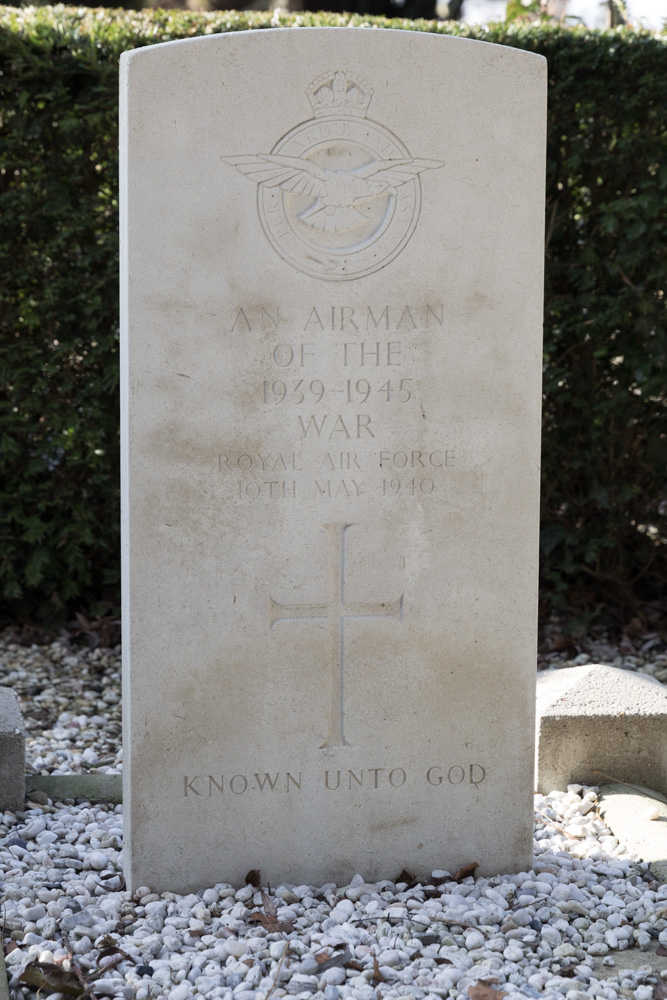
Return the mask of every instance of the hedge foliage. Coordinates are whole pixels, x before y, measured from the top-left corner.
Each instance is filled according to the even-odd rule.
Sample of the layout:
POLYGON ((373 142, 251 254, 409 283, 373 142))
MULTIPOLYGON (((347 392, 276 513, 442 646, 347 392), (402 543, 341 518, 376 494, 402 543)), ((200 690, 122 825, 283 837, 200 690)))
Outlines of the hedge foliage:
POLYGON ((582 614, 615 613, 623 619, 667 597, 667 336, 665 320, 667 281, 667 37, 618 29, 607 33, 550 24, 472 27, 459 24, 319 14, 96 10, 62 7, 0 9, 0 286, 0 383, 2 395, 0 461, 0 585, 6 616, 58 617, 79 609, 99 611, 117 604, 119 578, 117 220, 117 63, 124 49, 201 34, 292 25, 363 25, 454 34, 531 50, 547 56, 550 76, 547 215, 542 553, 543 599, 582 614))

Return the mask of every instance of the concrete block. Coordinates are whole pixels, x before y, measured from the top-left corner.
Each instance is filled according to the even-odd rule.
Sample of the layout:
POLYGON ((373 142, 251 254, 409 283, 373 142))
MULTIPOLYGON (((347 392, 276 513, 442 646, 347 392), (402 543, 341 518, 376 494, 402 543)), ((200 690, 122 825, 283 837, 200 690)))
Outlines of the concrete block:
POLYGON ((25 738, 23 721, 17 697, 12 689, 0 686, 0 810, 16 811, 24 808, 25 794, 25 738))
POLYGON ((659 682, 648 676, 600 664, 586 665, 538 674, 536 726, 536 789, 542 793, 564 788, 570 783, 601 785, 611 781, 630 782, 667 794, 667 689, 659 682))

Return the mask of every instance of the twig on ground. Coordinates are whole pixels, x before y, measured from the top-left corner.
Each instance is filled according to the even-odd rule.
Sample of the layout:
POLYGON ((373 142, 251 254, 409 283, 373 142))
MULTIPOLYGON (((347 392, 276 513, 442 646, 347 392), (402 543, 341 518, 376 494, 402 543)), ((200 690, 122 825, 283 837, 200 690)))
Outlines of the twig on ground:
POLYGON ((545 813, 537 808, 535 811, 538 815, 542 817, 552 826, 565 836, 570 837, 565 828, 558 824, 545 813))
POLYGON ((278 964, 273 984, 265 995, 264 1000, 268 1000, 276 988, 277 986, 280 973, 283 963, 289 949, 290 942, 286 940, 284 950, 278 964))
POLYGON ((70 964, 72 970, 83 987, 83 991, 78 1000, 82 1000, 87 996, 94 1000, 93 985, 86 977, 76 961, 74 957, 71 945, 67 934, 63 932, 62 937, 63 944, 68 953, 70 964))
POLYGON ((593 773, 608 780, 632 789, 640 793, 667 804, 667 797, 661 793, 640 785, 627 782, 598 770, 594 770, 593 773))

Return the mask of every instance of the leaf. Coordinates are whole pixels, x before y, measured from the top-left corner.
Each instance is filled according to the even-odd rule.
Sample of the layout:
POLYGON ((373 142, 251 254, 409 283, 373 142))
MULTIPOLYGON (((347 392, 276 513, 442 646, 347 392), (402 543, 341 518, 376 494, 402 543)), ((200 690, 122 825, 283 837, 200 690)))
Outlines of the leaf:
POLYGON ((656 950, 656 954, 660 956, 667 956, 667 948, 661 944, 659 944, 656 950))
POLYGON ((109 961, 103 965, 98 967, 96 971, 90 974, 89 981, 92 982, 98 979, 108 971, 112 969, 123 960, 123 954, 118 948, 119 954, 111 955, 109 961))
POLYGON ((560 634, 556 634, 551 638, 549 652, 554 652, 568 650, 574 647, 574 642, 571 636, 567 636, 560 634))
POLYGON ((123 891, 125 888, 125 880, 120 872, 109 872, 99 876, 100 881, 105 881, 120 877, 122 884, 121 889, 118 891, 123 891))
POLYGON ((565 966, 560 969, 558 973, 559 976, 569 978, 574 978, 576 974, 576 965, 571 965, 569 966, 565 966))
POLYGON ((458 882, 474 874, 475 870, 479 867, 479 863, 470 863, 460 868, 453 876, 453 881, 458 882))
POLYGON ((29 963, 19 977, 19 981, 34 987, 40 990, 47 986, 54 991, 77 997, 84 991, 74 973, 64 970, 61 966, 46 962, 33 961, 29 963))
POLYGON ((259 888, 261 883, 260 874, 260 870, 256 869, 252 869, 245 875, 245 885, 249 884, 256 888, 259 888))
POLYGON ((117 949, 117 942, 110 934, 106 934, 97 941, 97 947, 101 949, 117 949))
POLYGON ((279 925, 277 920, 268 916, 264 913, 260 911, 256 911, 250 914, 249 920, 260 924, 270 933, 275 933, 279 931, 279 925))
POLYGON ((384 982, 386 981, 380 970, 377 959, 378 958, 373 954, 373 964, 374 972, 373 977, 376 981, 380 982, 384 982))
POLYGON ((329 956, 322 952, 315 956, 319 966, 319 970, 320 974, 330 968, 337 967, 343 967, 349 962, 352 957, 352 952, 347 944, 336 945, 334 950, 342 948, 343 950, 336 954, 329 956))
POLYGON ((486 981, 481 981, 477 984, 473 984, 468 987, 468 994, 471 1000, 499 1000, 508 995, 505 991, 493 989, 486 981))
POLYGON ((290 933, 294 928, 290 920, 279 921, 277 917, 277 910, 275 904, 271 898, 266 892, 262 891, 262 901, 264 908, 264 913, 259 910, 252 913, 249 919, 254 922, 260 923, 269 933, 283 932, 290 933))
MULTIPOLYGON (((110 946, 102 949, 98 955, 98 964, 100 959, 114 955, 118 955, 129 961, 135 965, 137 964, 135 959, 129 954, 117 946, 110 946)), ((106 969, 108 966, 105 966, 106 969)))
POLYGON ((658 981, 653 987, 653 991, 654 1000, 667 1000, 667 985, 662 982, 658 981))
POLYGON ((405 883, 410 883, 415 881, 415 876, 404 868, 395 880, 395 884, 400 882, 405 883))
POLYGON ((541 8, 538 0, 509 0, 507 5, 505 18, 506 22, 513 22, 529 21, 531 17, 539 15, 541 8))
POLYGON ((450 873, 446 873, 445 875, 431 880, 431 884, 435 887, 437 887, 452 881, 454 880, 450 873))

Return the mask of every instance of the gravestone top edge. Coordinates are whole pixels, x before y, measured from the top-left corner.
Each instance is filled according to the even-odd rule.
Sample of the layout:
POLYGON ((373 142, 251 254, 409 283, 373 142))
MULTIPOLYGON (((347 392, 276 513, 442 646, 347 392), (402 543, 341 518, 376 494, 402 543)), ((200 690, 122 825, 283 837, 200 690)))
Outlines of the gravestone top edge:
POLYGON ((541 62, 546 70, 547 58, 540 54, 500 43, 432 32, 417 32, 409 29, 393 28, 370 29, 366 27, 346 25, 342 26, 294 26, 274 27, 236 31, 224 31, 182 39, 175 39, 126 51, 120 54, 120 68, 126 68, 137 58, 157 57, 167 48, 209 44, 254 44, 249 39, 256 41, 269 35, 282 36, 293 35, 298 32, 300 36, 325 35, 335 33, 357 34, 361 32, 367 33, 371 30, 374 38, 404 36, 407 44, 467 45, 488 50, 493 49, 511 59, 532 61, 536 65, 541 62))

